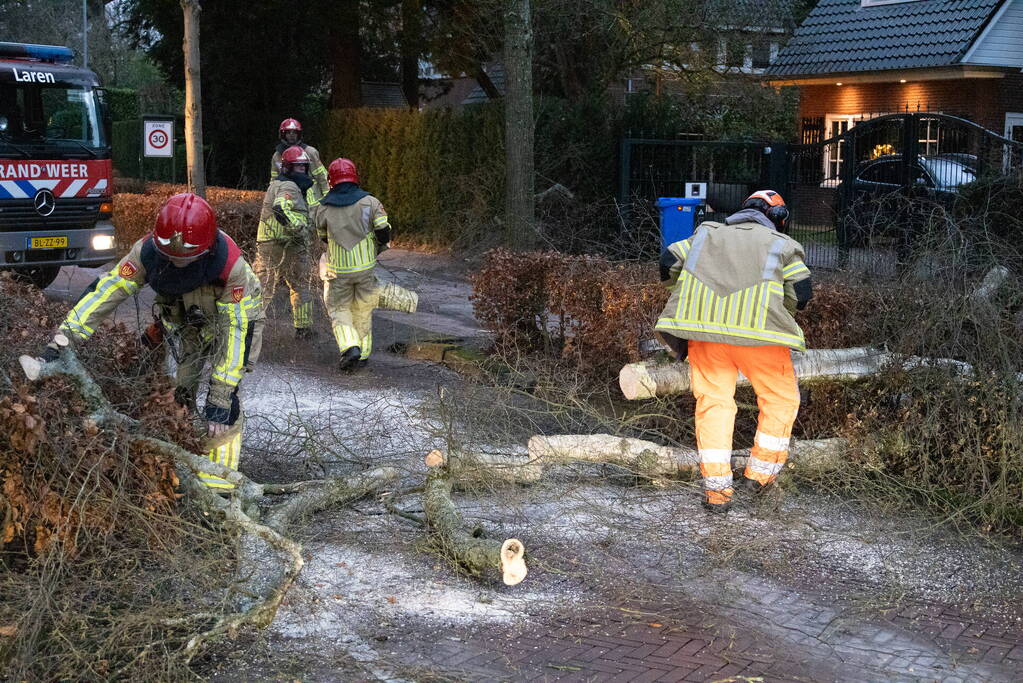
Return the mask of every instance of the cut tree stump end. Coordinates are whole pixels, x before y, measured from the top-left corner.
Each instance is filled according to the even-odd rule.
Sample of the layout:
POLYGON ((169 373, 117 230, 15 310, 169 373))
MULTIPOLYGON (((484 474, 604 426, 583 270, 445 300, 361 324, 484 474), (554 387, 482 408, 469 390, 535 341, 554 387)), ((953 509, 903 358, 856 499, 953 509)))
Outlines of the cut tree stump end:
POLYGON ((517 539, 511 538, 504 541, 501 548, 501 560, 504 585, 515 586, 523 581, 528 572, 524 557, 525 550, 522 542, 517 539))

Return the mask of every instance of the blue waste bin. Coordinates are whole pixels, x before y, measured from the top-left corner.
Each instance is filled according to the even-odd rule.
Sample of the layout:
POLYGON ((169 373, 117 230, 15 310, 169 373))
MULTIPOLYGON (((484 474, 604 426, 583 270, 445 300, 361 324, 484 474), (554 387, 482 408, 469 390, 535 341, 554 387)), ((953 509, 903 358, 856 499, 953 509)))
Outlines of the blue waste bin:
POLYGON ((660 209, 662 250, 671 244, 691 237, 697 224, 701 221, 704 214, 703 200, 698 198, 661 197, 657 199, 656 206, 660 209))

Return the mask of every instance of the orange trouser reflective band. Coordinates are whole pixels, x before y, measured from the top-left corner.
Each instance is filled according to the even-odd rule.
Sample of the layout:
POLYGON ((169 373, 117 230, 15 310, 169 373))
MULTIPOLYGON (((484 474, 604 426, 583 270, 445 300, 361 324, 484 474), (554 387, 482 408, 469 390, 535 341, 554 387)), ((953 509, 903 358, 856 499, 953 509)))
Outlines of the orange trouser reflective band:
POLYGON ((799 391, 788 348, 780 346, 741 346, 710 342, 690 341, 691 386, 697 402, 695 416, 696 436, 707 499, 711 504, 724 504, 732 498, 731 450, 736 408, 734 397, 736 381, 739 371, 749 379, 757 396, 759 410, 758 431, 744 476, 764 484, 772 482, 787 460, 789 438, 799 405, 799 391))

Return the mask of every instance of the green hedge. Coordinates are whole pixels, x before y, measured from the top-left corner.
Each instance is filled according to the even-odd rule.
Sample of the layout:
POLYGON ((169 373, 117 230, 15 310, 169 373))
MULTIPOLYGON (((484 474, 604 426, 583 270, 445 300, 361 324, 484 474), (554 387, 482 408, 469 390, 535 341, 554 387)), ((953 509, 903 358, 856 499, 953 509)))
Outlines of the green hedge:
POLYGON ((504 165, 502 109, 496 105, 481 105, 454 111, 445 109, 420 112, 404 110, 365 109, 333 110, 327 114, 316 141, 326 164, 340 156, 352 159, 358 167, 363 186, 382 201, 400 234, 431 243, 449 244, 461 233, 460 225, 478 225, 498 215, 503 208, 504 165))
MULTIPOLYGON (((183 182, 187 174, 185 162, 185 149, 183 143, 175 145, 175 160, 150 158, 140 158, 142 143, 142 120, 137 118, 123 121, 114 121, 112 125, 112 152, 114 168, 121 176, 163 182, 183 182)), ((175 123, 176 131, 181 131, 181 121, 175 123)))
POLYGON ((139 118, 140 113, 138 99, 138 91, 132 88, 119 88, 109 87, 105 89, 107 103, 112 121, 117 122, 139 118))

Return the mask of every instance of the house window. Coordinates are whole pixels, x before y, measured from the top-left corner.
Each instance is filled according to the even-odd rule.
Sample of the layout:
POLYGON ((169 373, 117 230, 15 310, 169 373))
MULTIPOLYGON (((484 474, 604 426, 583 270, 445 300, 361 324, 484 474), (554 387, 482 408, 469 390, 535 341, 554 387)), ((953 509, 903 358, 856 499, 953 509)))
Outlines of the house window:
MULTIPOLYGON (((827 187, 836 186, 840 180, 840 174, 843 162, 843 152, 841 143, 837 141, 825 145, 823 160, 824 179, 821 185, 827 187)), ((825 139, 835 138, 845 133, 855 125, 856 121, 861 119, 861 115, 831 115, 825 117, 825 139)))
POLYGON ((753 69, 766 69, 770 66, 771 52, 776 50, 777 43, 769 43, 765 41, 757 41, 753 46, 753 69), (773 51, 771 48, 775 48, 773 51))
POLYGON ((934 119, 924 119, 919 121, 918 126, 918 133, 919 153, 925 155, 933 155, 939 153, 939 142, 940 138, 938 121, 934 119))

